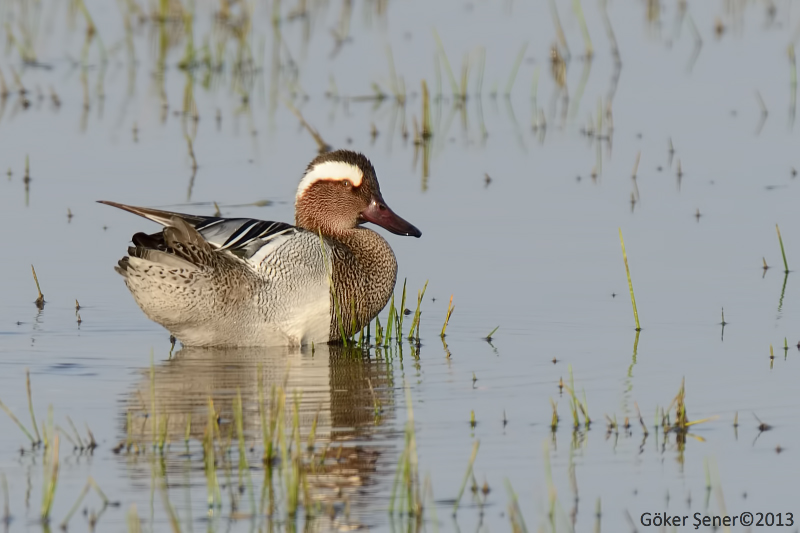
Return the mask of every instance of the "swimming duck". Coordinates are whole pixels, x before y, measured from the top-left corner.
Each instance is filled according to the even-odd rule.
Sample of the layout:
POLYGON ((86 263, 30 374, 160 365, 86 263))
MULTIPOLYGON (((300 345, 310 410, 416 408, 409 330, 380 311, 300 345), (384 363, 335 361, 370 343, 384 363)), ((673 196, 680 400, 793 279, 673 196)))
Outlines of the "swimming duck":
POLYGON ((318 156, 308 166, 298 186, 295 201, 295 224, 240 218, 226 218, 184 214, 105 201, 99 202, 128 211, 165 226, 154 234, 136 233, 126 255, 115 267, 143 312, 187 346, 245 346, 302 345, 335 341, 358 332, 384 308, 394 290, 397 271, 396 257, 383 236, 361 225, 368 221, 399 235, 421 237, 421 231, 393 212, 383 200, 374 168, 364 155, 343 149, 318 156))

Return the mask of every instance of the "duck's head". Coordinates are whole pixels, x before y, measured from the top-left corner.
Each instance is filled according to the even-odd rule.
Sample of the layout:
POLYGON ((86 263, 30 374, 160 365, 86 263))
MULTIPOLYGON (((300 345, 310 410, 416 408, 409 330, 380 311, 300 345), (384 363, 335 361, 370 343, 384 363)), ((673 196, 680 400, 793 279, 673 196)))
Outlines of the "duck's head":
POLYGON ((420 237, 421 233, 416 227, 394 213, 386 204, 382 196, 373 166, 364 155, 351 151, 340 150, 320 155, 310 163, 297 189, 295 208, 295 224, 305 229, 334 237, 354 228, 365 222, 371 222, 380 226, 395 234, 420 237))

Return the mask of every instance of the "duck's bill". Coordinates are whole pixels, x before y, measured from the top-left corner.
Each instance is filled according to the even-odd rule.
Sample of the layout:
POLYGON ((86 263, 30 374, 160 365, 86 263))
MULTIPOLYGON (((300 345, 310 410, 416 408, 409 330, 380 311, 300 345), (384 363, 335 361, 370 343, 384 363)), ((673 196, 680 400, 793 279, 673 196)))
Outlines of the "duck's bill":
POLYGON ((421 233, 417 228, 393 212, 381 199, 371 201, 373 202, 361 213, 361 220, 376 224, 395 234, 409 236, 420 237, 421 233))

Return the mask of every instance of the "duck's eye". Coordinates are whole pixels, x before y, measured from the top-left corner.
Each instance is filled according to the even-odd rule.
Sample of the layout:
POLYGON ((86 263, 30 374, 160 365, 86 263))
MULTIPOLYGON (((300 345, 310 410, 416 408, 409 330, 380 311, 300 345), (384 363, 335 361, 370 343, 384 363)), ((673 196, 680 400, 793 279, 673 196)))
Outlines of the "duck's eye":
POLYGON ((349 188, 351 187, 351 183, 349 180, 345 179, 346 180, 342 180, 342 185, 347 188, 349 188))

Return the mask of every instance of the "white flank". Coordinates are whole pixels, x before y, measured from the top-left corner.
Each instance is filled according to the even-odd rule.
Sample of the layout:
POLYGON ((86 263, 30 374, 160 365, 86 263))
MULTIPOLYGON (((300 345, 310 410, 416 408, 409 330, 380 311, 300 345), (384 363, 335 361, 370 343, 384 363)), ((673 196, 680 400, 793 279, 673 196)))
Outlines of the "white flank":
POLYGON ((325 245, 320 251, 328 258, 326 262, 326 271, 324 276, 316 275, 306 277, 303 281, 302 285, 294 287, 291 296, 294 301, 292 312, 281 325, 281 329, 290 340, 291 344, 307 345, 312 343, 319 344, 327 343, 330 339, 331 309, 330 285, 332 273, 332 252, 329 246, 325 245))
POLYGON ((354 187, 361 186, 363 179, 363 173, 359 167, 340 161, 328 161, 318 164, 303 177, 297 189, 296 200, 300 198, 311 185, 320 180, 342 180, 346 179, 350 181, 354 187))
POLYGON ((321 344, 329 341, 331 316, 330 282, 332 274, 332 251, 328 245, 323 247, 315 235, 307 233, 300 234, 290 233, 277 235, 256 251, 247 261, 248 265, 262 276, 271 279, 271 289, 283 294, 289 303, 287 313, 274 319, 274 331, 266 332, 261 344, 321 344), (274 273, 287 261, 296 260, 298 250, 305 258, 302 262, 292 263, 294 280, 282 278, 274 273), (284 337, 278 341, 272 337, 276 332, 284 337), (322 271, 316 268, 323 264, 328 267, 322 271), (288 251, 280 251, 284 247, 290 247, 288 251), (310 253, 302 250, 310 246, 310 253))
POLYGON ((300 311, 295 319, 286 325, 290 336, 298 340, 300 345, 307 345, 312 343, 319 344, 327 343, 330 339, 331 310, 329 285, 325 283, 309 288, 309 299, 304 307, 300 311))

